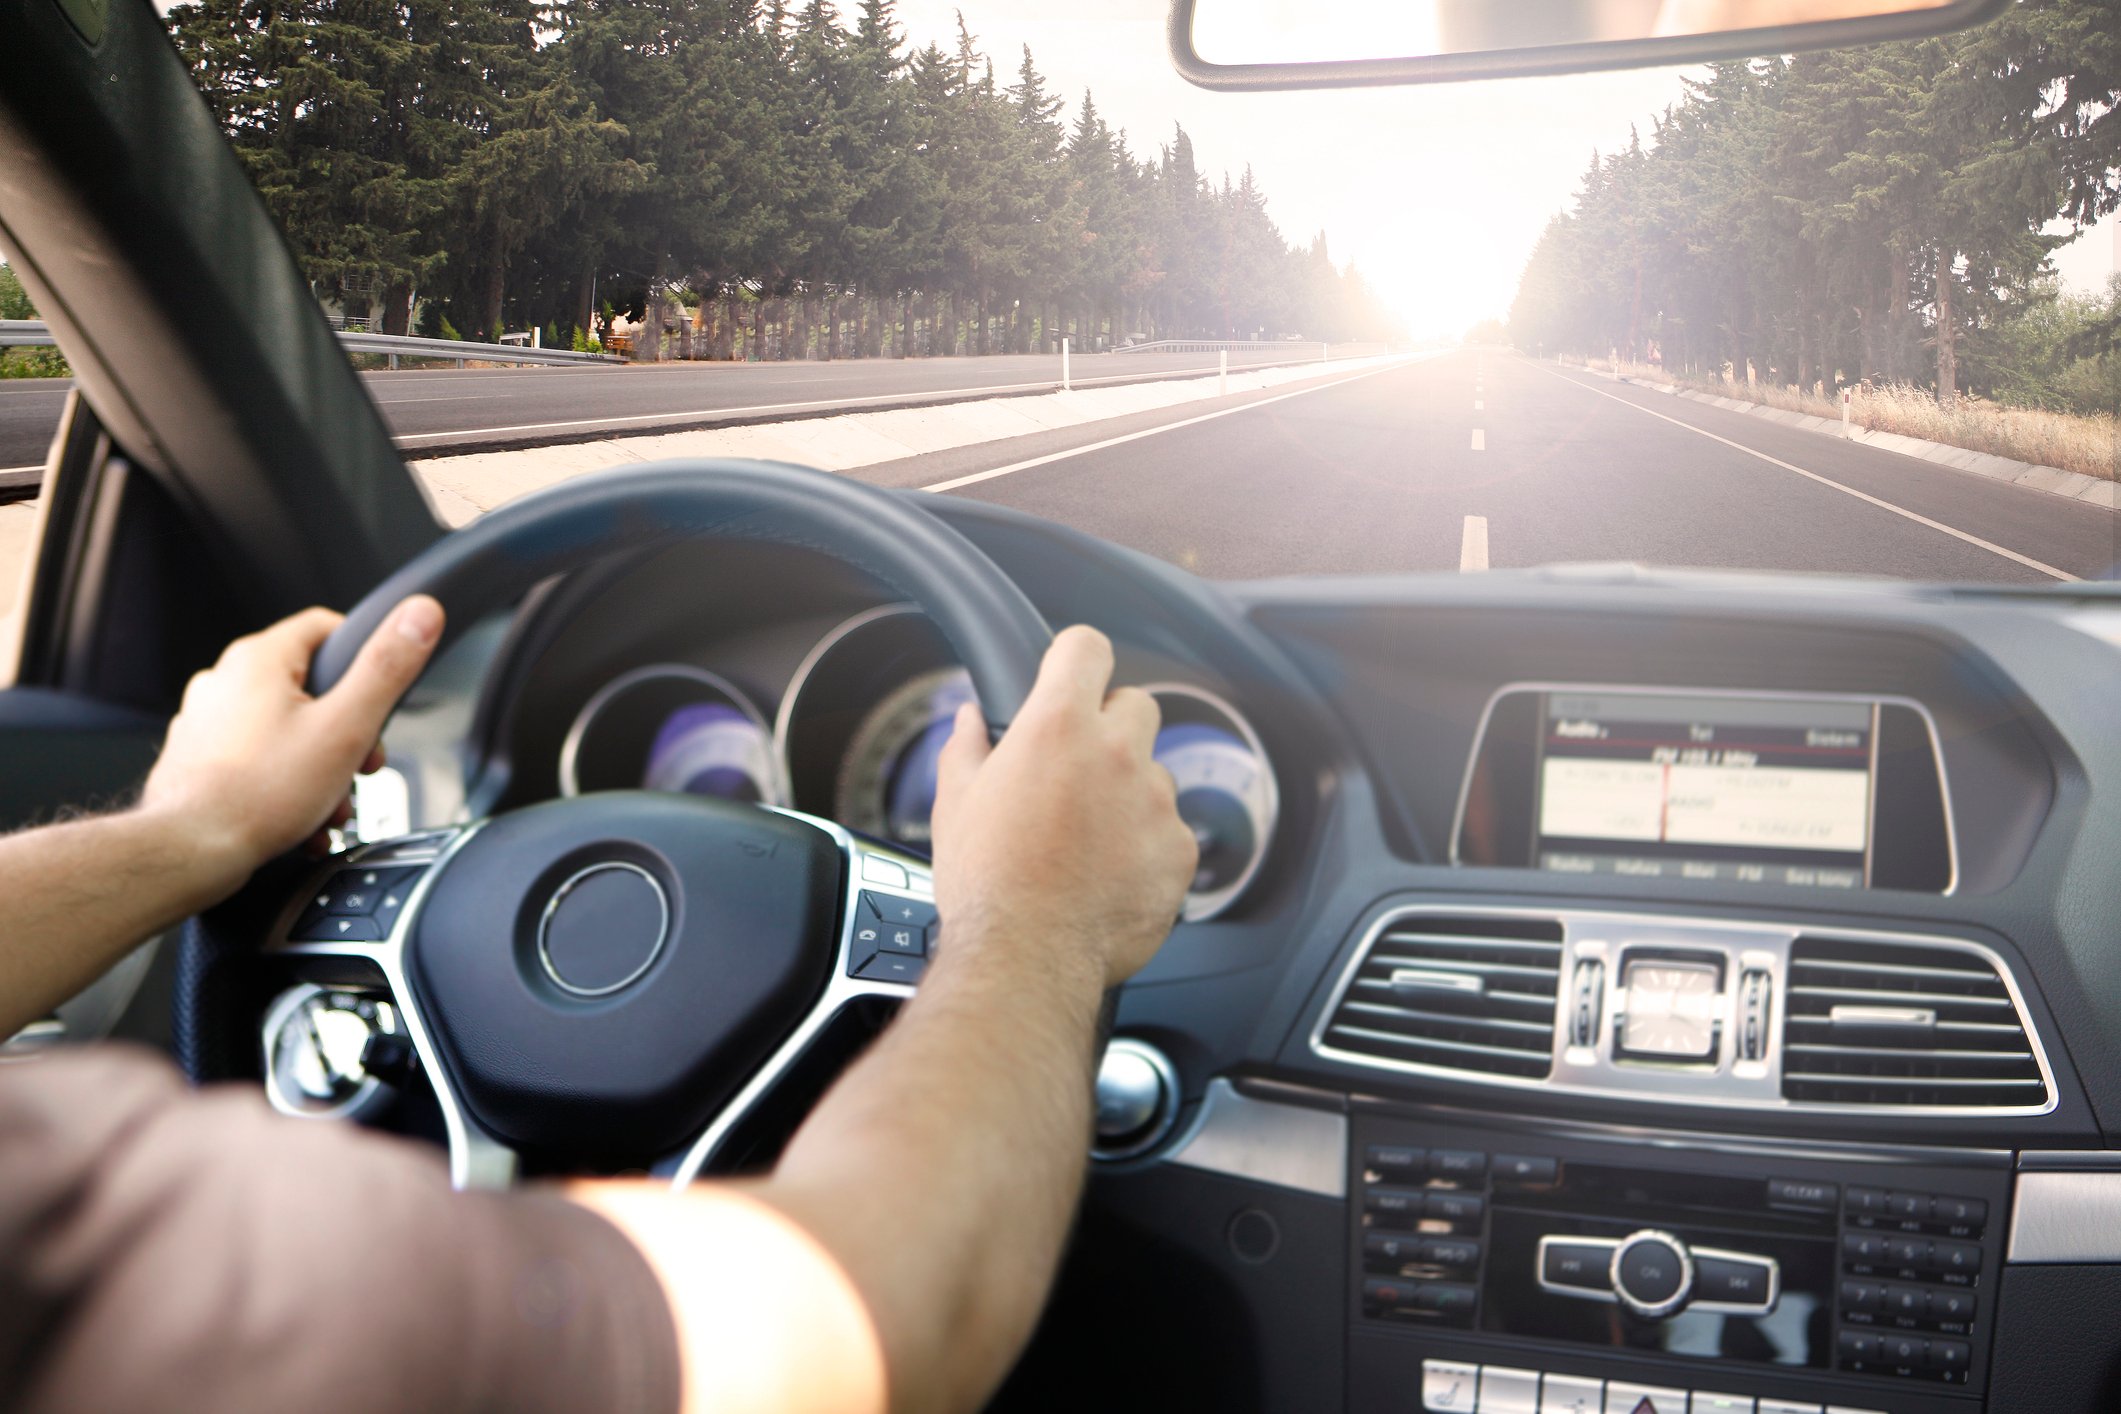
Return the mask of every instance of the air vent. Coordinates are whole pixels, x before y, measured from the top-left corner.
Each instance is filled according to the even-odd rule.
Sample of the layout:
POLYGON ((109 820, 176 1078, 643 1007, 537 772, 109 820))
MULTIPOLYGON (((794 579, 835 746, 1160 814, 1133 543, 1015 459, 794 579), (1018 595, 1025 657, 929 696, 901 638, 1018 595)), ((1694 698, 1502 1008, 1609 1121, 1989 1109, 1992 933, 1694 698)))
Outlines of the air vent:
POLYGON ((2025 1018, 1995 965, 1979 952, 1804 935, 1791 946, 1783 1053, 1782 1095, 1792 1101, 1870 1106, 2041 1110, 2051 1099, 2025 1018))
POLYGON ((1558 919, 1414 914, 1395 921, 1371 943, 1325 1029, 1322 1040, 1333 1049, 1399 1065, 1536 1079, 1550 1074, 1564 930, 1558 919))

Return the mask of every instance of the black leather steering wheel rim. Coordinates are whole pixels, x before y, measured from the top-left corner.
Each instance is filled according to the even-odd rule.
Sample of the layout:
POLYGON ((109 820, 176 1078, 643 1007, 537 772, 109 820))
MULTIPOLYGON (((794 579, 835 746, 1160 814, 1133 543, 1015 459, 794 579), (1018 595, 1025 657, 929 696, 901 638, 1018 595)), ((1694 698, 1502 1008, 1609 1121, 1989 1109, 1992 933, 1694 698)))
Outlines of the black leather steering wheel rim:
POLYGON ((1029 694, 1052 631, 1022 590, 964 535, 918 508, 909 497, 835 475, 789 464, 745 459, 680 459, 573 478, 508 503, 433 544, 368 592, 313 657, 308 682, 311 693, 325 693, 344 676, 361 647, 394 607, 410 594, 429 593, 442 603, 448 619, 437 653, 479 620, 513 602, 541 581, 613 555, 703 537, 764 541, 813 550, 871 574, 925 611, 968 670, 989 727, 999 733, 1014 717, 1029 694))

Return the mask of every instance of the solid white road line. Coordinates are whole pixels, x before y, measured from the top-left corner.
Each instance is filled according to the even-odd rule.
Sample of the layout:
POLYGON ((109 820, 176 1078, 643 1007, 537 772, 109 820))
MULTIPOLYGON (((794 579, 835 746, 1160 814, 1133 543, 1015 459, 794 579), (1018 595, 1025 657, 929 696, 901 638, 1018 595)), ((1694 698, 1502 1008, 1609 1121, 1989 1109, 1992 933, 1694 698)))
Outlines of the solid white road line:
POLYGON ((1547 372, 1575 386, 1744 453, 1896 515, 2064 582, 2080 582, 2079 576, 1859 490, 1675 418, 1657 412, 1548 368, 1547 372))
POLYGON ((1466 515, 1463 523, 1459 569, 1462 573, 1485 572, 1489 568, 1488 521, 1484 516, 1466 515))
POLYGON ((1058 452, 923 486, 918 490, 934 493, 944 492, 1131 442, 1334 387, 1407 366, 1407 360, 1397 359, 1392 362, 1329 381, 1323 381, 1277 395, 1187 418, 1058 452))
POLYGON ((35 471, 42 471, 44 468, 42 464, 36 464, 17 467, 0 468, 0 475, 7 475, 35 471))
POLYGON ((1471 435, 1471 450, 1476 452, 1485 451, 1484 429, 1473 429, 1471 435))

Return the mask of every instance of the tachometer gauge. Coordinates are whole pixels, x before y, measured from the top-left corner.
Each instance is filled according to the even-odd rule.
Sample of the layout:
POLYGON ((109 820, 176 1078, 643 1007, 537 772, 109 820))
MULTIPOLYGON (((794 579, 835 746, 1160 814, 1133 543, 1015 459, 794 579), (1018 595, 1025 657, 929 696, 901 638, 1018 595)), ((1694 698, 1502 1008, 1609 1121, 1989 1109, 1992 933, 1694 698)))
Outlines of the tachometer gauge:
POLYGON ((922 673, 894 690, 875 707, 857 730, 845 756, 836 789, 837 817, 851 829, 925 852, 929 848, 940 755, 949 738, 958 707, 974 699, 969 675, 963 668, 945 668, 922 673))
POLYGON ((1201 857, 1182 912, 1188 922, 1216 917, 1238 899, 1262 865, 1278 816, 1278 792, 1271 765, 1257 736, 1232 707, 1202 690, 1168 683, 1147 689, 1158 699, 1165 720, 1155 743, 1154 758, 1170 772, 1176 785, 1178 813, 1193 832, 1201 857))
POLYGON ((752 803, 782 803, 776 759, 765 718, 739 689, 714 673, 684 664, 658 664, 625 673, 598 691, 580 711, 564 742, 558 769, 562 793, 570 796, 597 790, 644 789, 703 795, 752 803))

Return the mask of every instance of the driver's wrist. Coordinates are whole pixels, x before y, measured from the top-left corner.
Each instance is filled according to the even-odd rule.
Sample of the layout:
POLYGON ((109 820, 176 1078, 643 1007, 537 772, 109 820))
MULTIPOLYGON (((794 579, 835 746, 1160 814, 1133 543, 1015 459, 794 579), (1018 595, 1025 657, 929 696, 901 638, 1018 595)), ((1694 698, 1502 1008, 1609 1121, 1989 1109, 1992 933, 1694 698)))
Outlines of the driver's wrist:
POLYGON ((947 915, 930 971, 946 976, 963 974, 1099 997, 1107 987, 1107 962, 1101 939, 1083 934, 1078 925, 1063 921, 1047 927, 1026 927, 982 913, 947 915))
POLYGON ((168 798, 148 796, 128 812, 136 828, 143 831, 166 861, 181 894, 182 914, 188 914, 221 902, 240 888, 260 862, 246 833, 234 823, 168 798))

